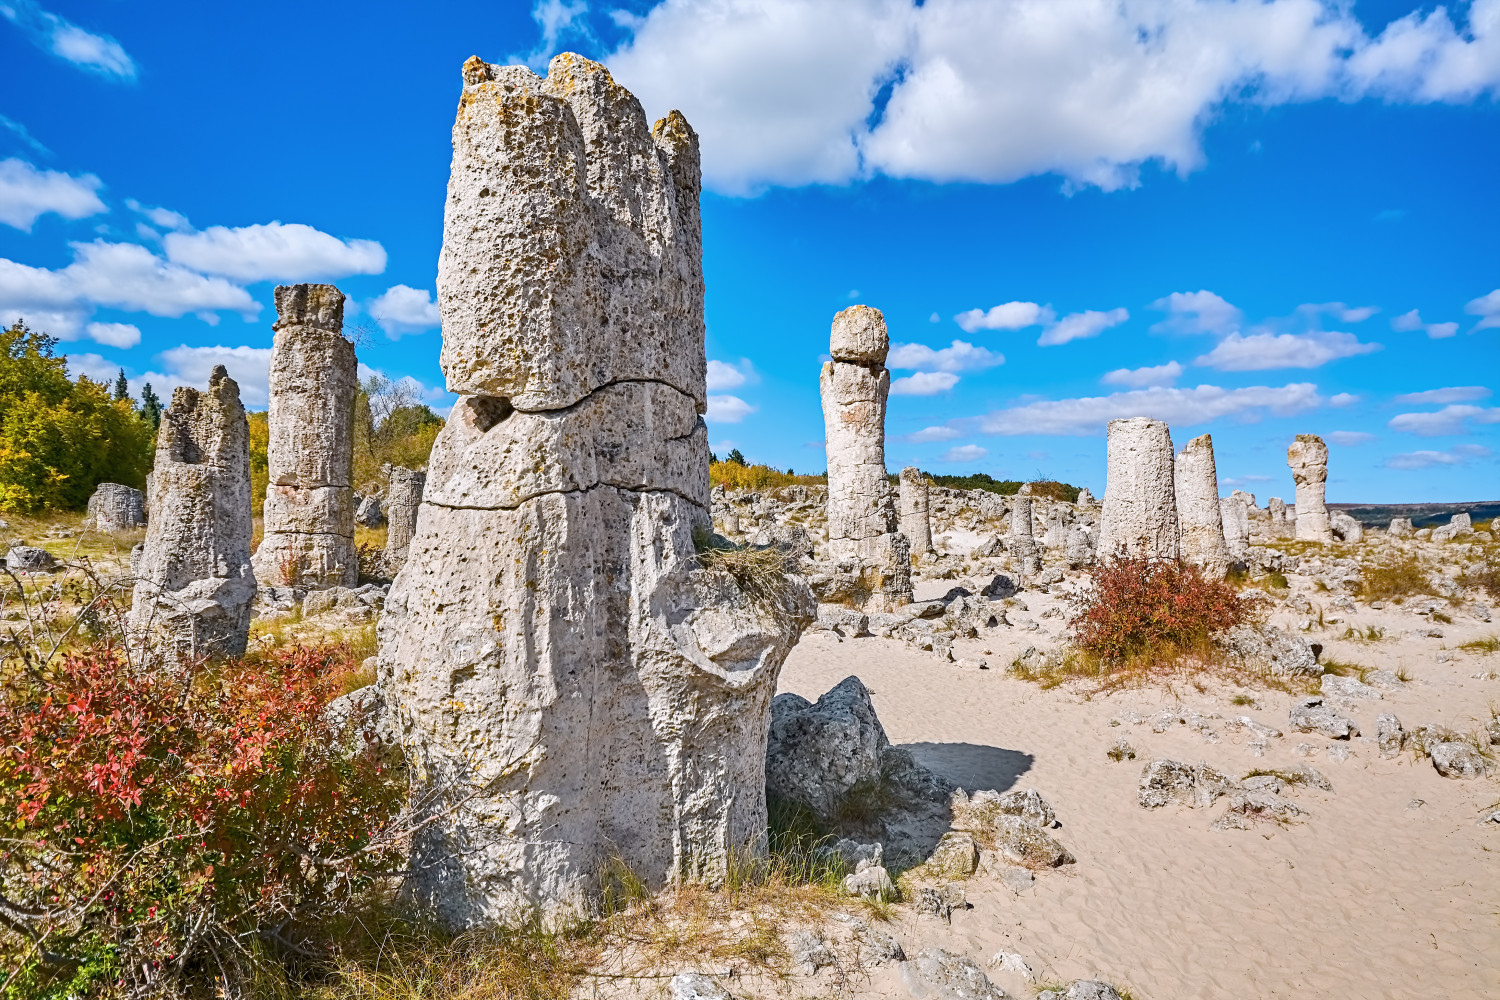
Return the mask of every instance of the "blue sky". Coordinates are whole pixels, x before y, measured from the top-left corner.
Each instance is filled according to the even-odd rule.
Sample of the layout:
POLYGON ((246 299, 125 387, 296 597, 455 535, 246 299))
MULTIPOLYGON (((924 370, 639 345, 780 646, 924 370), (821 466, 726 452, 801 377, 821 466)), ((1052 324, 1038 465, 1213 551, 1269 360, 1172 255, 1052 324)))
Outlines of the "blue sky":
POLYGON ((213 363, 229 364, 252 406, 262 406, 276 282, 332 279, 351 295, 367 367, 417 381, 432 404, 445 407, 433 293, 460 65, 469 55, 536 65, 565 49, 603 60, 654 116, 679 107, 703 136, 711 442, 783 468, 823 469, 817 375, 833 312, 856 301, 884 309, 895 344, 887 463, 944 472, 1056 477, 1103 491, 1105 421, 1141 413, 1169 420, 1176 443, 1212 431, 1223 488, 1290 497, 1284 446, 1299 431, 1329 438, 1331 501, 1492 500, 1500 486, 1500 0, 1417 7, 1409 2, 1284 0, 734 0, 430 4, 203 4, 0 0, 0 314, 63 337, 76 372, 130 374, 133 385, 203 383, 213 363))

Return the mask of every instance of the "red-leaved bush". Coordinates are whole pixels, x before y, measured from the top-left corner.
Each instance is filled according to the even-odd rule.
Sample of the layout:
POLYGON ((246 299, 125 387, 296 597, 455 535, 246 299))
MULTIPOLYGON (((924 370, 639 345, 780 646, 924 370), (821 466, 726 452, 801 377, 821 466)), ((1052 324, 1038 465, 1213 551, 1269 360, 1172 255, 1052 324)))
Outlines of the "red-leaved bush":
POLYGON ((1207 579, 1196 566, 1174 560, 1121 557, 1101 564, 1094 572, 1094 587, 1070 622, 1076 645, 1085 653, 1101 660, 1120 661, 1145 657, 1172 658, 1181 653, 1202 648, 1213 634, 1248 620, 1248 608, 1232 585, 1207 579))
POLYGON ((253 954, 268 948, 305 949, 304 929, 338 912, 373 879, 401 867, 399 844, 387 832, 402 803, 406 783, 381 753, 331 726, 323 716, 348 648, 291 648, 256 664, 180 665, 136 661, 107 646, 53 659, 42 667, 21 659, 4 660, 0 686, 0 936, 9 978, 0 993, 21 996, 84 994, 113 983, 140 992, 157 992, 180 980, 217 981, 223 990, 253 954))

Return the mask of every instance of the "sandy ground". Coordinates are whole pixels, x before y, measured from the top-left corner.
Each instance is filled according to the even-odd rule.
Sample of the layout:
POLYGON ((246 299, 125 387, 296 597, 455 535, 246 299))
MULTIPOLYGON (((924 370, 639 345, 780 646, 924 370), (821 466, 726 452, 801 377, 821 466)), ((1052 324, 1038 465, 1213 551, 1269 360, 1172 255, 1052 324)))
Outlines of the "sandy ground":
MULTIPOLYGON (((1405 668, 1413 681, 1381 699, 1349 703, 1348 712, 1369 737, 1343 742, 1288 730, 1289 694, 1256 690, 1254 707, 1230 704, 1235 688, 1139 689, 1088 698, 1010 678, 999 667, 1027 646, 1055 643, 1064 619, 1040 615, 1059 602, 1023 592, 1028 611, 1010 617, 1040 625, 997 629, 963 651, 976 658, 987 648, 993 670, 947 663, 891 640, 807 634, 784 667, 780 688, 813 699, 852 673, 867 683, 891 742, 910 746, 921 761, 969 789, 1036 787, 1054 807, 1063 826, 1053 832, 1079 861, 1039 875, 1034 887, 1017 895, 984 870, 965 885, 972 909, 953 913, 951 925, 902 907, 893 931, 909 955, 933 945, 966 954, 983 966, 1000 949, 1022 954, 1039 980, 1105 979, 1130 990, 1138 1000, 1197 997, 1500 997, 1500 824, 1478 822, 1500 799, 1500 780, 1447 780, 1410 753, 1383 760, 1373 741, 1376 714, 1392 710, 1407 727, 1438 722, 1467 732, 1481 724, 1500 703, 1500 656, 1456 651, 1457 644, 1496 630, 1472 618, 1441 626, 1442 640, 1408 635, 1426 622, 1407 609, 1359 610, 1316 634, 1328 657, 1377 668, 1405 668), (1143 763, 1156 757, 1209 762, 1238 779, 1251 770, 1308 763, 1326 775, 1335 790, 1294 789, 1286 794, 1307 812, 1286 826, 1265 823, 1245 832, 1209 829, 1225 807, 1142 809, 1135 798, 1143 763), (1131 712, 1148 717, 1164 708, 1230 716, 1245 714, 1286 733, 1256 757, 1247 731, 1211 722, 1212 737, 1180 723, 1163 732, 1121 719, 1131 712), (1334 640, 1348 624, 1384 626, 1391 638, 1371 643, 1334 640), (1122 736, 1138 758, 1115 764, 1105 753, 1122 736)), ((909 997, 895 966, 885 966, 852 984, 859 995, 909 997)), ((1015 996, 1030 997, 1035 988, 1019 975, 989 970, 994 981, 1015 996)), ((807 996, 827 993, 811 980, 798 989, 807 996)))

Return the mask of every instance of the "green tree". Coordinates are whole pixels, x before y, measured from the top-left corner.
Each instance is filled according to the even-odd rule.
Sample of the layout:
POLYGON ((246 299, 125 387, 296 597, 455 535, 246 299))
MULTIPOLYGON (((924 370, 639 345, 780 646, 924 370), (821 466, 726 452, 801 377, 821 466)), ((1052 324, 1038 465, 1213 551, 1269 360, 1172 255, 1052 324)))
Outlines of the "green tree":
POLYGON ((142 417, 154 432, 159 426, 162 412, 164 408, 162 402, 153 390, 152 385, 148 382, 142 386, 140 412, 142 417))
POLYGON ((116 401, 126 400, 130 398, 127 380, 123 368, 120 368, 114 384, 112 399, 116 401))
POLYGON ((747 463, 745 458, 738 448, 731 450, 725 461, 745 467, 747 463))
POLYGON ((358 490, 371 491, 384 485, 383 465, 393 465, 416 469, 425 468, 434 440, 446 421, 419 400, 415 386, 408 380, 394 382, 379 375, 375 375, 361 383, 354 408, 354 461, 353 480, 358 490))

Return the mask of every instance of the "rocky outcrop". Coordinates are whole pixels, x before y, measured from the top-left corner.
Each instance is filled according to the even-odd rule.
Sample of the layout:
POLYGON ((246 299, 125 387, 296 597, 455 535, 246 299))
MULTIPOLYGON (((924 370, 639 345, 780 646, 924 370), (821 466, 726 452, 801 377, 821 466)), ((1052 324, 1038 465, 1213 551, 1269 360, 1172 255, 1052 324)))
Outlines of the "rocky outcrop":
POLYGON ((820 381, 826 440, 828 488, 828 556, 836 563, 852 564, 867 580, 868 597, 861 603, 864 611, 886 612, 912 601, 909 542, 901 532, 896 503, 886 472, 884 449, 886 409, 890 375, 884 364, 889 344, 885 321, 879 310, 858 304, 842 311, 834 317, 830 340, 831 360, 823 365, 820 381))
POLYGON ((405 563, 409 544, 416 531, 417 516, 426 482, 426 473, 392 465, 389 471, 385 510, 387 522, 387 541, 385 556, 388 565, 392 571, 397 570, 405 563))
POLYGON ((1175 476, 1173 448, 1168 425, 1159 421, 1139 417, 1110 421, 1107 432, 1107 481, 1102 513, 1098 550, 1101 560, 1120 556, 1177 559, 1180 535, 1174 484, 1175 476))
POLYGON ((1329 513, 1330 530, 1333 538, 1347 544, 1358 544, 1363 541, 1364 530, 1362 525, 1355 518, 1341 510, 1334 510, 1329 513))
POLYGON ((1296 504, 1295 537, 1300 540, 1328 543, 1333 540, 1325 499, 1328 453, 1327 445, 1316 435, 1298 434, 1288 451, 1288 461, 1296 486, 1296 504))
POLYGON ((126 531, 146 525, 145 495, 132 487, 114 483, 100 483, 88 501, 87 510, 88 523, 101 532, 126 531))
POLYGON ((591 912, 601 869, 612 857, 654 889, 672 881, 722 881, 735 851, 765 849, 767 817, 764 790, 769 708, 782 662, 812 609, 806 584, 779 571, 775 554, 699 553, 694 541, 711 542, 709 502, 698 139, 676 111, 649 127, 639 102, 599 64, 565 53, 553 59, 545 80, 522 66, 496 66, 473 57, 464 65, 437 285, 444 337, 441 365, 459 400, 433 447, 413 536, 379 622, 379 685, 396 719, 419 795, 436 811, 414 839, 407 891, 449 927, 493 923, 563 926, 591 912))
POLYGON ((277 314, 270 367, 267 456, 269 481, 264 509, 264 537, 254 557, 256 575, 264 584, 311 588, 356 585, 359 563, 353 540, 355 510, 352 487, 353 407, 358 386, 354 344, 342 335, 344 294, 330 284, 279 286, 275 292, 277 314))
POLYGON ((927 478, 915 467, 902 468, 899 478, 900 510, 900 522, 901 532, 907 540, 911 554, 918 556, 935 555, 930 524, 930 503, 929 484, 927 478))
POLYGON ((849 676, 813 703, 793 693, 782 693, 772 701, 765 784, 772 793, 805 806, 824 819, 833 817, 844 800, 857 789, 869 792, 879 783, 882 773, 882 756, 890 745, 865 685, 856 676, 849 676))
POLYGON ((1176 457, 1174 467, 1174 487, 1180 531, 1180 554, 1183 559, 1197 565, 1211 578, 1221 578, 1227 573, 1230 559, 1222 517, 1211 434, 1205 434, 1191 440, 1176 457))
POLYGON ((140 557, 133 561, 136 582, 130 619, 132 630, 148 641, 164 641, 174 653, 189 656, 242 654, 246 647, 251 606, 257 588, 249 551, 252 533, 248 424, 237 385, 222 366, 213 368, 206 392, 179 386, 163 415, 158 433, 154 467, 147 484, 151 515, 140 557))

